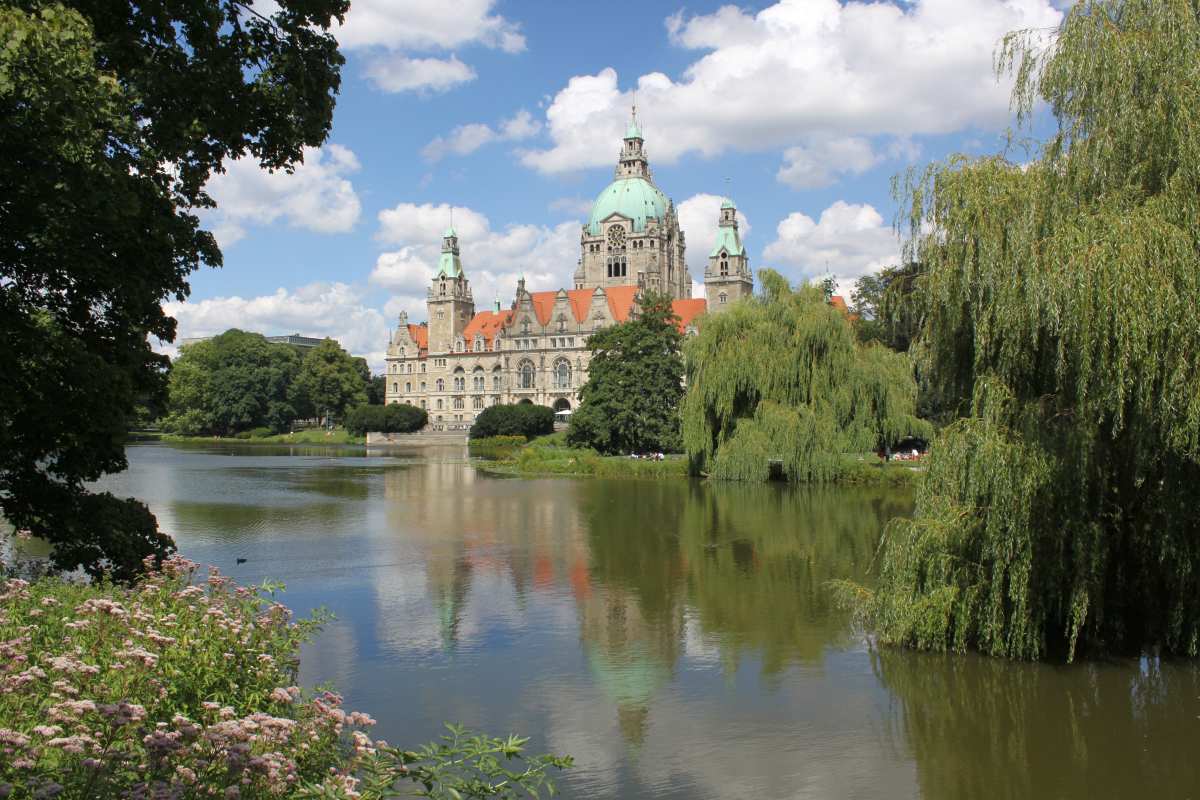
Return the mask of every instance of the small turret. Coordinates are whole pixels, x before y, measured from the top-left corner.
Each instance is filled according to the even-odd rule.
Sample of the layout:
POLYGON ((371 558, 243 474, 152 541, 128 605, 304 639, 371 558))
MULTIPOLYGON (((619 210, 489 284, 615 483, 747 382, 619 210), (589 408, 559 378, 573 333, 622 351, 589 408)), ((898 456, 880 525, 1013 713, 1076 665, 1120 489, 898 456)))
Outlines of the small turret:
POLYGON ((429 320, 429 351, 437 353, 449 352, 454 342, 459 338, 474 314, 474 306, 470 286, 462 266, 457 234, 452 226, 445 230, 438 268, 430 286, 427 297, 429 320))
POLYGON ((722 203, 719 214, 716 242, 710 253, 704 280, 708 311, 712 312, 721 311, 741 298, 750 296, 753 291, 753 280, 747 253, 741 241, 735 203, 727 197, 722 203))

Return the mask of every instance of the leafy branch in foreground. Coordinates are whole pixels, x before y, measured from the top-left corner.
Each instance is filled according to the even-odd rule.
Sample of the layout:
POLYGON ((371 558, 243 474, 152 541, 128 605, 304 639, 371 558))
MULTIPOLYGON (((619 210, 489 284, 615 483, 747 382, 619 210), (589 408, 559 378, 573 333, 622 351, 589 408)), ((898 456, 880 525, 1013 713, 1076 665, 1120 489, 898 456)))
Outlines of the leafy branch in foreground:
MULTIPOLYGON (((443 800, 471 800, 475 798, 538 798, 543 790, 549 797, 557 793, 549 771, 569 768, 573 763, 572 758, 549 755, 528 756, 523 753, 528 739, 512 735, 500 738, 472 733, 460 725, 446 724, 448 732, 436 743, 429 743, 415 751, 405 751, 379 742, 358 764, 356 773, 360 782, 355 790, 367 799, 414 795, 409 790, 395 794, 397 781, 407 780, 420 786, 415 795, 443 800)), ((327 800, 344 796, 329 792, 327 785, 302 789, 299 797, 327 800)))

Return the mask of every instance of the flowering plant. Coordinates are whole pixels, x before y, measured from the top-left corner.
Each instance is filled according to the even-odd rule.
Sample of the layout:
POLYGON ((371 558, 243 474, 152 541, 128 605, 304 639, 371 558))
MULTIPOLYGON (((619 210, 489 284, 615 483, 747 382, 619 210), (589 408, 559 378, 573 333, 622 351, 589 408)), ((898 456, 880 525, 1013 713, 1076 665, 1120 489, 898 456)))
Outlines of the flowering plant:
POLYGON ((145 577, 130 587, 44 578, 31 583, 14 577, 0 583, 0 800, 119 797, 130 798, 380 798, 398 796, 398 783, 429 797, 517 797, 552 788, 546 773, 569 766, 571 760, 546 756, 524 759, 522 739, 475 737, 454 726, 442 743, 407 752, 373 739, 365 732, 374 722, 367 714, 344 711, 340 697, 331 691, 307 693, 297 687, 298 652, 325 616, 298 621, 273 597, 278 587, 242 588, 212 570, 203 582, 196 580, 196 564, 176 556, 148 569, 145 577))

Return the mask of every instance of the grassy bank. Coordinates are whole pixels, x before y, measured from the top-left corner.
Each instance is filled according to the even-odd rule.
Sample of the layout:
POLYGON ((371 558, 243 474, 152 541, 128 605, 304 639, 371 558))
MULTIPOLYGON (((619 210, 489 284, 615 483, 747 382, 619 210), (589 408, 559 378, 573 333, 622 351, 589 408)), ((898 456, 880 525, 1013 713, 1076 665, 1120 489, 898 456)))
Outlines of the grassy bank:
MULTIPOLYGON (((687 459, 681 455, 672 455, 661 461, 634 459, 624 456, 602 456, 591 450, 568 447, 565 442, 565 435, 561 432, 526 442, 520 437, 496 437, 474 440, 469 443, 470 455, 483 459, 478 466, 483 471, 499 474, 533 477, 546 476, 577 476, 656 479, 688 477, 687 459)), ((914 481, 922 472, 908 463, 883 463, 873 454, 847 454, 842 457, 842 468, 836 483, 857 485, 906 485, 914 481)))
POLYGON ((687 477, 687 461, 681 456, 671 456, 662 462, 618 456, 602 456, 589 449, 574 448, 565 445, 565 435, 560 432, 525 443, 518 437, 497 437, 470 441, 470 454, 485 459, 477 465, 484 471, 500 474, 534 477, 541 476, 577 476, 654 479, 687 477))
MULTIPOLYGON (((171 434, 161 434, 156 438, 160 441, 190 443, 210 443, 215 442, 239 444, 268 444, 272 445, 287 444, 360 445, 365 444, 365 436, 355 436, 341 427, 328 432, 322 429, 305 429, 294 433, 250 435, 241 434, 230 437, 206 436, 186 436, 171 434)), ((138 434, 139 439, 147 438, 145 434, 138 434)))

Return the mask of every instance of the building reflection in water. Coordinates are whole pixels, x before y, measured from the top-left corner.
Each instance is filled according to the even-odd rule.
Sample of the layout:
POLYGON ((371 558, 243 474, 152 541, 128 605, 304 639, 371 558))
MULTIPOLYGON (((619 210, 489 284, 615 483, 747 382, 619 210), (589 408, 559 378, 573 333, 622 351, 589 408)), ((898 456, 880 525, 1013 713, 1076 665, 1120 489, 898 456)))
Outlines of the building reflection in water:
MULTIPOLYGON (((769 677, 798 662, 818 663, 827 648, 847 642, 846 618, 830 606, 824 582, 839 577, 863 578, 884 520, 908 509, 908 498, 893 493, 805 491, 774 486, 709 486, 691 482, 519 481, 488 477, 451 462, 386 475, 388 527, 404 551, 417 543, 424 570, 423 590, 436 615, 443 650, 454 651, 467 629, 484 636, 484 626, 463 621, 473 580, 500 577, 517 602, 505 624, 523 626, 522 601, 530 591, 574 603, 578 634, 591 676, 612 708, 625 741, 636 746, 644 740, 655 695, 674 679, 681 657, 694 657, 706 666, 716 662, 729 680, 748 657, 769 677)), ((479 598, 480 613, 495 613, 506 602, 502 592, 479 598)))

